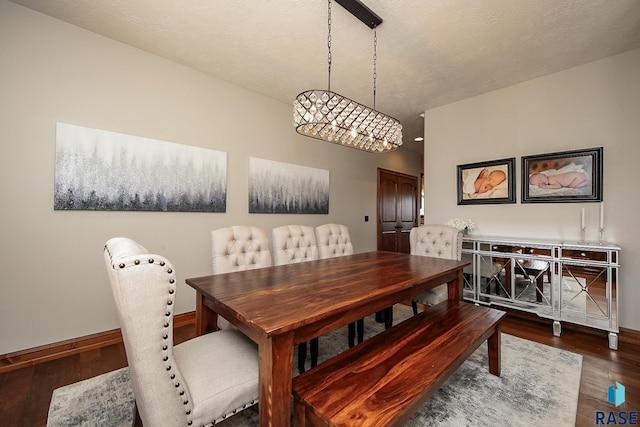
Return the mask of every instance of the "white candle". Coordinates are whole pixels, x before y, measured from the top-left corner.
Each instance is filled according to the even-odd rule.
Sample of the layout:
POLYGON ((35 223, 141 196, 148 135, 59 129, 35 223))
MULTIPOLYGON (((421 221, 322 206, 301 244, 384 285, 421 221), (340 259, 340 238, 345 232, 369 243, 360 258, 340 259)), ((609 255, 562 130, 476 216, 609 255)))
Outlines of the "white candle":
POLYGON ((582 208, 581 213, 581 229, 584 229, 585 227, 585 208, 582 208))
POLYGON ((600 229, 603 230, 604 228, 604 204, 605 203, 601 202, 600 207, 600 229))

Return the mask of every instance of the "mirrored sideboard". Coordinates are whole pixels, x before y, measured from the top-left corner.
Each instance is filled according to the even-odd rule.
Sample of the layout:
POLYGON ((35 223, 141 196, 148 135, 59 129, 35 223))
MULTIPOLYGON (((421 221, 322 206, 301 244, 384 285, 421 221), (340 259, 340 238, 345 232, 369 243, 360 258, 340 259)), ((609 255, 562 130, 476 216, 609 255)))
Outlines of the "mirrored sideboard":
POLYGON ((561 321, 607 331, 609 348, 618 349, 618 314, 617 291, 620 247, 611 243, 573 242, 516 238, 473 236, 466 236, 463 240, 462 259, 472 262, 464 271, 464 299, 480 304, 501 306, 537 314, 541 317, 553 320, 553 333, 558 337, 561 333, 561 321))

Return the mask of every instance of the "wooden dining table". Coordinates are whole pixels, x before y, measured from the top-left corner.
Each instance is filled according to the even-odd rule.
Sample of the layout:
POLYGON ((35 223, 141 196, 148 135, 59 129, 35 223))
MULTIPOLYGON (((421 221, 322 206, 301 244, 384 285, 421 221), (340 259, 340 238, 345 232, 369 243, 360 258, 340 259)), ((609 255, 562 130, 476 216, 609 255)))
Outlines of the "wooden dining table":
POLYGON ((346 256, 187 279, 186 283, 196 290, 196 326, 198 335, 217 330, 217 315, 222 316, 258 344, 259 360, 259 410, 260 426, 282 427, 290 425, 292 374, 294 345, 307 341, 398 303, 403 302, 440 284, 448 283, 448 299, 462 299, 463 269, 469 262, 418 256, 392 252, 375 251, 346 256))

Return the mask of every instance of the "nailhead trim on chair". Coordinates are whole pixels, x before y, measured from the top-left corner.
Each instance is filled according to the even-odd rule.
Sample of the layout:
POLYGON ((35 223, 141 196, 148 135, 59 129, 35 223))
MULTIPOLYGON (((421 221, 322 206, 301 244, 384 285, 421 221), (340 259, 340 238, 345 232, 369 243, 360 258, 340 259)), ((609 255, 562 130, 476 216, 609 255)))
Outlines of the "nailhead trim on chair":
POLYGON ((223 415, 219 418, 210 422, 211 426, 221 422, 225 420, 230 416, 235 415, 238 411, 239 410, 243 410, 258 403, 258 399, 255 399, 243 404, 241 408, 235 409, 228 413, 223 415))
MULTIPOLYGON (((185 395, 186 391, 177 380, 170 363, 168 350, 169 346, 170 327, 173 314, 172 308, 175 296, 175 292, 176 284, 173 270, 167 267, 166 271, 169 276, 168 284, 169 286, 168 292, 169 296, 167 303, 165 315, 166 318, 163 327, 162 342, 163 360, 166 370, 169 374, 170 380, 174 382, 175 387, 181 397, 185 395)), ((192 406, 187 395, 182 401, 185 408, 185 412, 189 427, 194 423, 190 416, 192 412, 192 406)), ((138 266, 144 260, 136 259, 130 264, 121 263, 117 266, 121 269, 133 266, 138 266)), ((160 267, 165 267, 166 263, 162 261, 156 264, 153 258, 147 259, 148 264, 154 264, 160 267)), ((112 261, 111 265, 115 268, 112 261)), ((112 257, 110 252, 108 256, 112 257)))

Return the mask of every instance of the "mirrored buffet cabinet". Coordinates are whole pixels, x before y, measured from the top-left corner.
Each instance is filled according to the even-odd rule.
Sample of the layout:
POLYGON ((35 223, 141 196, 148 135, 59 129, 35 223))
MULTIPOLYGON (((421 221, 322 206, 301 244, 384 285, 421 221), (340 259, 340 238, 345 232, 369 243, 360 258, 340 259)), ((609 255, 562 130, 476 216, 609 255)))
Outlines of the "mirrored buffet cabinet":
POLYGON ((607 331, 609 348, 618 349, 618 306, 617 299, 619 247, 610 243, 572 242, 515 238, 465 236, 463 240, 462 258, 473 263, 465 268, 464 299, 480 304, 502 306, 518 310, 534 313, 541 317, 553 320, 553 333, 558 337, 561 333, 561 321, 607 331))

